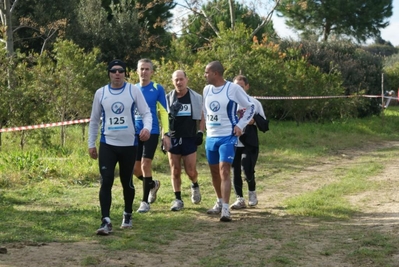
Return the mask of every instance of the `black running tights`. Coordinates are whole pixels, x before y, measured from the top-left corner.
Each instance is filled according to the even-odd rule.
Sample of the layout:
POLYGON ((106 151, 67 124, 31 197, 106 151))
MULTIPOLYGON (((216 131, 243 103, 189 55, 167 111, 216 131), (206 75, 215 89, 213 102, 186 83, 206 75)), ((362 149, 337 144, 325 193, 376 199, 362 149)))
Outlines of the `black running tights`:
POLYGON ((249 191, 256 191, 255 172, 255 167, 258 157, 259 151, 258 147, 245 146, 247 147, 236 147, 235 157, 233 163, 233 183, 235 192, 237 196, 243 197, 243 180, 241 174, 243 170, 244 176, 247 182, 249 191))
POLYGON ((136 154, 136 146, 131 146, 121 147, 109 145, 104 143, 100 143, 99 154, 99 168, 101 176, 101 184, 99 196, 102 218, 106 217, 110 217, 110 211, 112 199, 112 188, 114 181, 116 164, 119 163, 119 173, 120 179, 123 189, 123 193, 125 208, 124 212, 132 213, 132 207, 135 194, 135 189, 132 178, 136 154))

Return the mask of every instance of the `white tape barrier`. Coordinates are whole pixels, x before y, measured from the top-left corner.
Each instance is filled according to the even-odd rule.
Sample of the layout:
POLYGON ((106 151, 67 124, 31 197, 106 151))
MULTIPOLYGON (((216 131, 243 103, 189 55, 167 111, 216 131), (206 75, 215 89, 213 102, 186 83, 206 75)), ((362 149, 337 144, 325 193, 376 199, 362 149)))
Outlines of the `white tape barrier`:
MULTIPOLYGON (((381 95, 348 95, 344 96, 252 96, 257 99, 272 100, 288 100, 307 99, 321 99, 340 98, 349 98, 358 97, 377 98, 381 98, 381 95)), ((399 100, 399 98, 395 97, 384 96, 384 98, 396 99, 399 100)))
POLYGON ((69 125, 82 123, 86 123, 90 121, 90 119, 81 119, 77 120, 68 121, 52 123, 43 124, 28 126, 15 127, 11 128, 0 129, 0 133, 3 132, 9 132, 26 130, 30 130, 35 129, 52 127, 65 125, 69 125))
MULTIPOLYGON (((274 96, 252 96, 257 99, 274 100, 283 100, 312 99, 317 99, 338 98, 342 98, 361 97, 376 98, 380 98, 382 95, 350 95, 346 96, 282 96, 278 97, 274 96)), ((66 125, 78 124, 82 123, 86 123, 90 121, 89 117, 88 119, 83 119, 68 121, 52 123, 35 125, 29 126, 14 127, 10 128, 0 129, 0 133, 5 132, 9 132, 35 129, 52 127, 66 125)), ((392 98, 399 101, 399 97, 384 96, 384 98, 387 98, 389 103, 392 98)))

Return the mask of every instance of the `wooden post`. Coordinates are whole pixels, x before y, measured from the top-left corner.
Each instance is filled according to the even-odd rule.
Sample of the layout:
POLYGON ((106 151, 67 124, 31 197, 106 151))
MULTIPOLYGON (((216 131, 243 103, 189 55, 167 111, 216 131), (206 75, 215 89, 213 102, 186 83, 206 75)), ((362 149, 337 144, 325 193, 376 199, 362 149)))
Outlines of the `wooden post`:
POLYGON ((381 88, 382 105, 382 108, 385 109, 384 98, 384 74, 382 73, 381 88))

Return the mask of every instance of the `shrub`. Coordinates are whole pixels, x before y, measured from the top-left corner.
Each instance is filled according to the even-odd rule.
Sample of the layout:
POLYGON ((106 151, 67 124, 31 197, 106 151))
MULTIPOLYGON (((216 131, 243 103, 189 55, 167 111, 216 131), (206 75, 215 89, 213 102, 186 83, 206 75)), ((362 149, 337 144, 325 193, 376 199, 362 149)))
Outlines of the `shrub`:
MULTIPOLYGON (((322 43, 307 41, 298 42, 284 40, 281 45, 286 49, 293 47, 300 47, 301 55, 305 57, 309 63, 320 68, 322 72, 327 74, 337 71, 341 73, 342 81, 342 85, 345 89, 345 95, 381 95, 381 76, 383 68, 383 58, 378 55, 374 55, 364 50, 360 46, 345 42, 338 42, 322 43)), ((379 101, 369 100, 365 101, 355 101, 360 104, 356 113, 359 117, 377 114, 381 111, 379 101)))

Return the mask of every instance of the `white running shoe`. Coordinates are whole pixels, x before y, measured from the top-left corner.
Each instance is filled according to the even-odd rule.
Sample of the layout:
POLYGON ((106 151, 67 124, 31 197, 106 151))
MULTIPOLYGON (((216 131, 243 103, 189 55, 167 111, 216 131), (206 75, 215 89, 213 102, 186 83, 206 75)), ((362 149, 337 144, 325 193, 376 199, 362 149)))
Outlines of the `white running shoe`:
POLYGON ((197 187, 191 187, 191 200, 193 204, 197 204, 201 202, 201 197, 200 190, 199 186, 197 187))
POLYGON ((173 204, 170 210, 173 211, 179 211, 183 209, 184 208, 184 204, 182 200, 176 199, 173 202, 173 204))
POLYGON ((208 210, 207 209, 207 214, 217 214, 221 213, 222 207, 222 203, 218 202, 217 201, 213 208, 212 208, 208 210))
POLYGON ((221 212, 221 216, 220 221, 223 222, 230 222, 232 220, 230 214, 229 208, 223 207, 221 212))
POLYGON ((100 227, 97 231, 97 235, 110 235, 108 234, 112 232, 112 224, 110 218, 106 217, 104 219, 103 217, 102 223, 100 227))
POLYGON ((249 200, 248 205, 252 207, 257 205, 258 203, 256 192, 257 191, 249 191, 249 200))
POLYGON ((157 192, 159 189, 161 184, 159 180, 153 180, 154 184, 155 184, 154 188, 150 189, 150 192, 148 198, 148 202, 151 204, 155 202, 157 198, 157 192))
POLYGON ((149 211, 150 211, 150 204, 146 203, 147 202, 142 201, 138 210, 136 211, 139 213, 145 213, 149 211))
POLYGON ((120 227, 121 228, 123 229, 128 228, 132 228, 132 215, 133 214, 124 212, 123 214, 123 218, 122 223, 120 227))
POLYGON ((237 200, 229 207, 232 209, 242 209, 246 208, 246 206, 245 199, 242 197, 237 197, 237 200))

